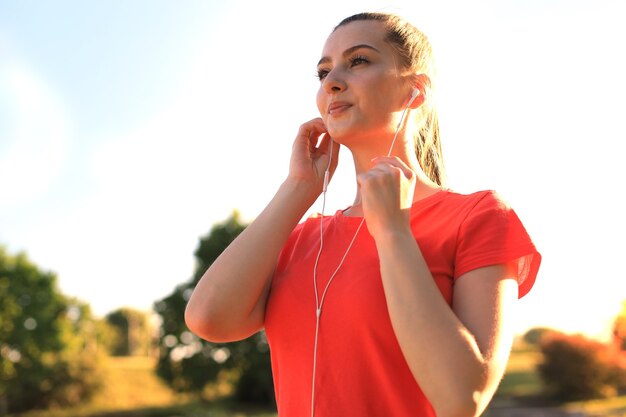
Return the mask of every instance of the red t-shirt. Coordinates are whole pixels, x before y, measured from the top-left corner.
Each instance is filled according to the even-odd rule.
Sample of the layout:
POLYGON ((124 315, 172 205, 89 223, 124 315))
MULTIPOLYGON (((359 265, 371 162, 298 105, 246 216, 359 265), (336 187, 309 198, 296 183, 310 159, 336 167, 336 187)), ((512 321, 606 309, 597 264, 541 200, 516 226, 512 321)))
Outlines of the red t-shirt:
MULTIPOLYGON (((435 416, 434 411, 410 372, 393 331, 386 304, 375 243, 364 224, 338 273, 333 280, 327 292, 320 321, 316 372, 315 403, 315 417, 344 416, 435 416)), ((451 305, 454 281, 466 272, 485 266, 519 260, 519 297, 525 295, 533 285, 541 258, 524 227, 513 210, 493 191, 484 191, 466 195, 444 190, 416 202, 411 209, 411 227, 426 262, 445 300, 451 305)), ((288 239, 280 255, 268 299, 265 318, 265 330, 269 341, 278 412, 281 417, 310 417, 313 356, 316 316, 313 270, 320 243, 320 216, 312 216, 297 226, 288 239)), ((344 216, 341 210, 334 215, 323 217, 324 245, 317 269, 318 291, 321 296, 328 280, 339 264, 363 218, 344 216)))

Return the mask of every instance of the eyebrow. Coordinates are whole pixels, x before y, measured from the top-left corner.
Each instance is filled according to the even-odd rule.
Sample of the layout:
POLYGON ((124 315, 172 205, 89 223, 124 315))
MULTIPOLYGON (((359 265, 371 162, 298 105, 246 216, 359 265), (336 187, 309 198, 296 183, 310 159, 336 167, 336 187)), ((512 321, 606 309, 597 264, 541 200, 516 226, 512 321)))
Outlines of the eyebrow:
MULTIPOLYGON (((341 54, 344 58, 350 55, 357 50, 362 48, 372 50, 378 53, 380 53, 380 51, 376 48, 370 45, 364 44, 358 44, 347 49, 341 54)), ((327 63, 331 61, 332 60, 328 57, 322 57, 318 63, 318 67, 319 65, 327 63)))

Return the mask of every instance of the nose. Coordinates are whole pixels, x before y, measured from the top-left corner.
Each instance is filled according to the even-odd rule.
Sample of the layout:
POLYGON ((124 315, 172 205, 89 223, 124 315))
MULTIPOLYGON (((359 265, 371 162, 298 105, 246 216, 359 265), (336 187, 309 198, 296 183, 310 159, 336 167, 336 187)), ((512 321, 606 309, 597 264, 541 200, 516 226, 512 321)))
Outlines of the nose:
POLYGON ((329 94, 338 93, 344 91, 347 87, 346 83, 341 76, 340 72, 337 67, 328 73, 324 79, 324 83, 323 84, 325 92, 329 94))

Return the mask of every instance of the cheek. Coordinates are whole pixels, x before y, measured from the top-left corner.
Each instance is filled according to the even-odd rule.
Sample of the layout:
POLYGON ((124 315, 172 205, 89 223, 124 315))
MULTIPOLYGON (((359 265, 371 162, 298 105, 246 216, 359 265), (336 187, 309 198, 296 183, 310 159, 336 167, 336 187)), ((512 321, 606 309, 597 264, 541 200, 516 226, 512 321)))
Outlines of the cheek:
POLYGON ((317 109, 324 124, 328 130, 329 135, 333 136, 334 132, 332 131, 333 129, 332 123, 329 123, 329 117, 327 113, 328 104, 328 98, 326 94, 320 86, 316 98, 317 109))
POLYGON ((325 120, 326 116, 326 111, 327 105, 325 101, 325 94, 322 89, 322 87, 320 87, 317 92, 316 101, 317 107, 321 117, 325 120))

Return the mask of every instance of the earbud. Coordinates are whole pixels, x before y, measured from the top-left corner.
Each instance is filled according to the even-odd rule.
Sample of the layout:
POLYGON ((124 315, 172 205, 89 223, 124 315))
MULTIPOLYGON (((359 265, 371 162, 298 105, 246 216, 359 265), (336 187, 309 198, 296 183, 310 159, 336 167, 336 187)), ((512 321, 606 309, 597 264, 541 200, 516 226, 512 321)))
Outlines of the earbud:
POLYGON ((412 93, 411 97, 407 105, 408 108, 419 94, 420 92, 420 90, 418 88, 414 88, 412 92, 412 93))

